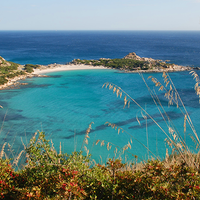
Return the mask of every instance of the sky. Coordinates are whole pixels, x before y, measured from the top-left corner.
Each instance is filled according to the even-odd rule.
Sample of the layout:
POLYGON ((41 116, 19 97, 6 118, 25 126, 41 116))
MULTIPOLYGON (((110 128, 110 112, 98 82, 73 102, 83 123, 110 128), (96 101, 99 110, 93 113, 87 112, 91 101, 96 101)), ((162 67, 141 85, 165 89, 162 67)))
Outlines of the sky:
POLYGON ((0 30, 200 30, 200 0, 0 0, 0 30))

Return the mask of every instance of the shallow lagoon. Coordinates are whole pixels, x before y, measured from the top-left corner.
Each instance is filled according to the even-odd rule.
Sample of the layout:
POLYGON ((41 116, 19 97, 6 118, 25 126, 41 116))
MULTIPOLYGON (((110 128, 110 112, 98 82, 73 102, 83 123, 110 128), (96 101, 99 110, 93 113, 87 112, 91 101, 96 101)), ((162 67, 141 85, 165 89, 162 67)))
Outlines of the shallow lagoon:
MULTIPOLYGON (((105 125, 107 121, 118 125, 142 143, 147 145, 147 132, 148 134, 148 141, 150 150, 157 156, 162 157, 165 155, 165 139, 166 137, 150 119, 145 120, 141 113, 141 109, 131 102, 130 108, 126 107, 123 109, 124 104, 123 99, 118 98, 112 91, 101 87, 106 82, 110 82, 119 86, 140 104, 163 128, 168 133, 168 129, 153 101, 140 75, 132 73, 125 73, 114 70, 104 70, 88 70, 70 71, 49 73, 50 77, 46 78, 34 78, 26 80, 29 84, 18 89, 0 91, 1 99, 0 104, 5 108, 1 110, 2 127, 1 136, 1 145, 6 141, 12 145, 16 153, 23 149, 22 140, 26 145, 37 130, 45 132, 48 139, 52 139, 55 147, 58 151, 61 142, 63 152, 70 153, 75 150, 80 150, 82 146, 86 130, 91 122, 93 122, 89 140, 87 147, 95 160, 98 162, 105 162, 108 156, 113 158, 115 147, 119 149, 130 142, 130 136, 124 132, 118 135, 117 131, 105 125), (107 141, 112 143, 112 149, 108 151, 105 146, 95 145, 95 143, 98 139, 107 141), (139 119, 140 123, 138 123, 137 118, 139 119)), ((186 106, 198 133, 200 130, 199 121, 200 117, 199 113, 200 109, 198 98, 194 91, 194 81, 189 72, 180 72, 176 73, 170 73, 170 76, 174 82, 186 106)), ((164 92, 160 92, 155 88, 162 104, 178 130, 180 134, 184 137, 184 131, 183 127, 184 121, 184 117, 175 105, 168 107, 168 101, 164 96, 164 92)), ((147 159, 148 155, 146 150, 142 145, 132 138, 132 147, 126 155, 128 159, 132 158, 132 154, 139 156, 139 159, 147 159)), ((143 74, 151 88, 155 87, 148 77, 152 75, 162 81, 162 73, 152 74, 143 74)), ((188 134, 193 132, 188 127, 186 140, 189 145, 193 145, 188 134)))

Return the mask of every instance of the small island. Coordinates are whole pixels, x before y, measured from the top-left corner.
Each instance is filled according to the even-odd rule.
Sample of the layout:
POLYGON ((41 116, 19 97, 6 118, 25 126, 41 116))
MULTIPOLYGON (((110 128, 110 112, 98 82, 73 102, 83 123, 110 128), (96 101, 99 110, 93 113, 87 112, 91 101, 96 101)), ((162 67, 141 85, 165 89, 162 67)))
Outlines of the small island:
POLYGON ((135 54, 137 53, 132 52, 123 58, 109 59, 111 58, 101 58, 98 60, 84 60, 76 59, 64 65, 59 64, 41 65, 36 65, 30 64, 22 65, 8 61, 0 56, 0 89, 7 89, 15 87, 20 85, 24 85, 27 83, 23 83, 17 82, 20 80, 33 77, 45 77, 44 73, 47 73, 57 71, 75 70, 86 69, 99 69, 110 68, 124 71, 125 72, 139 73, 140 72, 144 73, 145 72, 169 72, 186 71, 195 69, 199 70, 199 67, 194 68, 192 67, 181 66, 169 63, 167 61, 157 60, 150 58, 142 58, 135 54))

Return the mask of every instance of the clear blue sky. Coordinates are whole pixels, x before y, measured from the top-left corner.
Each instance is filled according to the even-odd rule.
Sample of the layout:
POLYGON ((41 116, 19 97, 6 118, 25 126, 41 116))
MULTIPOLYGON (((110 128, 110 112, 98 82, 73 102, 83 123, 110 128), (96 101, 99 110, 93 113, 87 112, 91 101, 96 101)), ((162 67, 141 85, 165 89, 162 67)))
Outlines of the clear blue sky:
POLYGON ((0 30, 200 30, 200 0, 0 0, 0 30))

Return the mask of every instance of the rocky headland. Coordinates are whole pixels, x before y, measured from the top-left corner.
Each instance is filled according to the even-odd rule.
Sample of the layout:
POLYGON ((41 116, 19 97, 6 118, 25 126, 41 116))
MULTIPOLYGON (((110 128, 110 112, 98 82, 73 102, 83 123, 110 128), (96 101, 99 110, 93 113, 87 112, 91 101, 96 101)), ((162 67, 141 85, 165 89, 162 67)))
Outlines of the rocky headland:
POLYGON ((84 60, 76 59, 71 62, 73 64, 83 64, 87 65, 100 66, 100 65, 105 67, 123 70, 126 72, 172 72, 183 71, 187 71, 195 69, 199 70, 200 68, 198 67, 195 68, 187 66, 182 66, 174 64, 168 63, 169 61, 156 60, 151 58, 146 58, 138 56, 135 52, 134 52, 127 54, 124 58, 120 59, 117 59, 101 58, 98 60, 84 60))
POLYGON ((96 69, 109 68, 121 70, 124 72, 142 73, 145 72, 170 72, 187 71, 196 69, 199 70, 199 67, 193 68, 195 67, 184 66, 168 63, 169 61, 156 60, 151 58, 144 58, 140 57, 133 52, 125 56, 124 58, 118 59, 101 58, 98 60, 85 60, 75 59, 71 62, 64 65, 59 64, 41 65, 34 65, 30 64, 22 65, 15 63, 7 61, 0 56, 0 90, 5 89, 13 88, 17 86, 23 85, 27 84, 18 81, 28 78, 37 77, 45 77, 44 73, 47 73, 55 71, 75 70, 86 69, 96 69))
POLYGON ((18 81, 28 78, 36 77, 45 76, 43 75, 34 74, 33 72, 28 72, 25 67, 25 65, 22 65, 15 63, 7 61, 3 58, 0 55, 0 90, 5 89, 11 89, 21 85, 25 85, 28 83, 21 83, 18 81))

